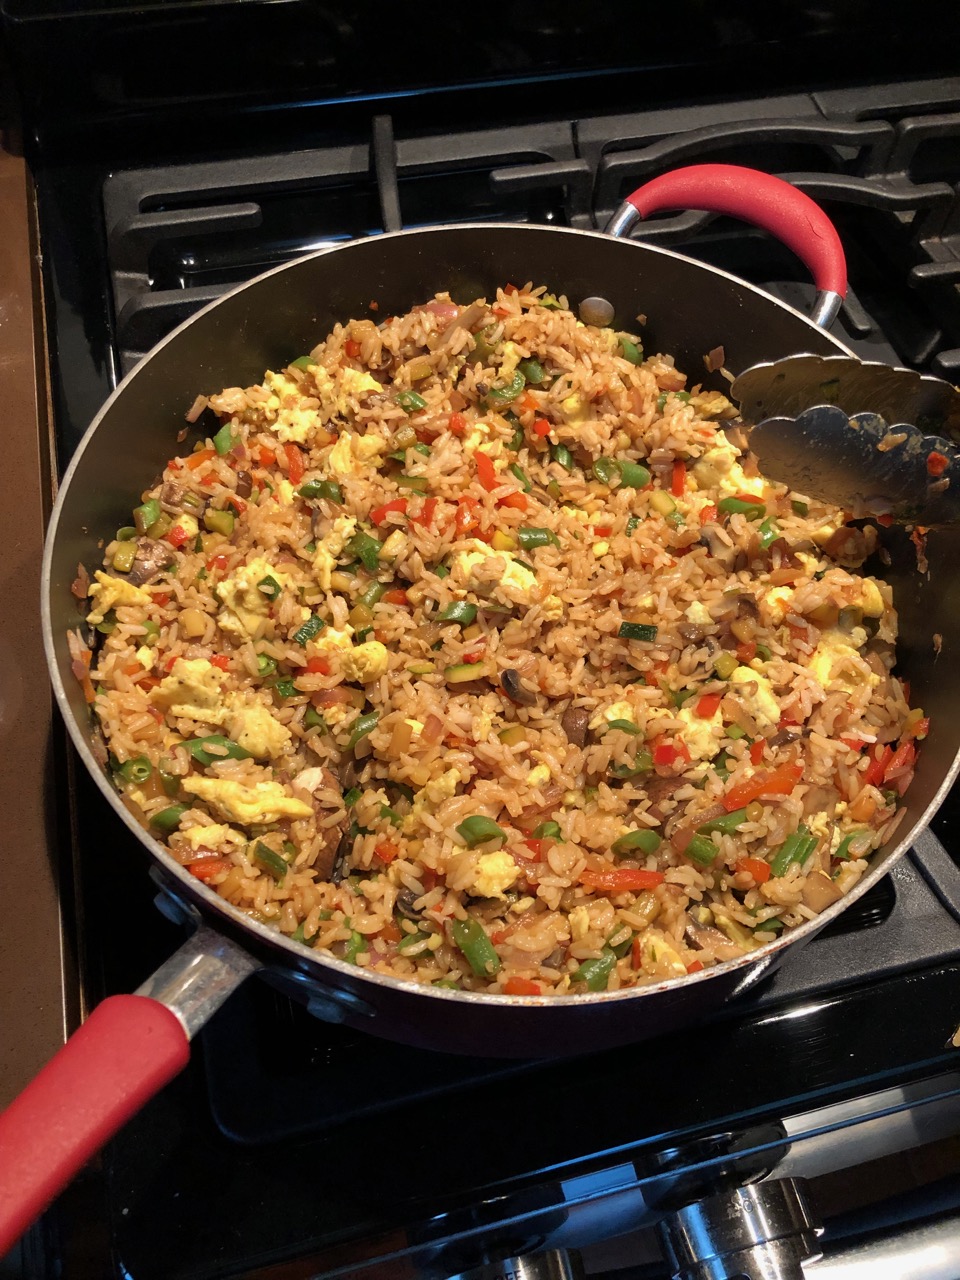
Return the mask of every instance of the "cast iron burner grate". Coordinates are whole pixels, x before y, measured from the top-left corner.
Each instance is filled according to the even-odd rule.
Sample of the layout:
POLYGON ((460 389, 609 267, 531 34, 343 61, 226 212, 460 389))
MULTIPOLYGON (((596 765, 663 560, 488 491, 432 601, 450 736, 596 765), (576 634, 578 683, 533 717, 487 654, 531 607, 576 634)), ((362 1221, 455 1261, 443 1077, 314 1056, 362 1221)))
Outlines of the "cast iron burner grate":
MULTIPOLYGON (((369 135, 345 145, 161 168, 123 170, 105 180, 103 198, 116 325, 115 354, 124 373, 172 327, 231 286, 307 252, 334 246, 348 237, 454 221, 491 220, 601 228, 624 195, 651 176, 680 165, 703 162, 742 163, 780 174, 824 204, 838 224, 850 258, 851 294, 836 332, 864 356, 942 372, 960 371, 960 113, 942 111, 944 101, 960 102, 960 83, 935 81, 877 89, 776 97, 423 136, 403 133, 388 115, 374 117, 369 135)), ((692 211, 652 220, 642 228, 645 241, 672 246, 786 294, 798 306, 807 302, 804 269, 776 244, 736 223, 692 211)))

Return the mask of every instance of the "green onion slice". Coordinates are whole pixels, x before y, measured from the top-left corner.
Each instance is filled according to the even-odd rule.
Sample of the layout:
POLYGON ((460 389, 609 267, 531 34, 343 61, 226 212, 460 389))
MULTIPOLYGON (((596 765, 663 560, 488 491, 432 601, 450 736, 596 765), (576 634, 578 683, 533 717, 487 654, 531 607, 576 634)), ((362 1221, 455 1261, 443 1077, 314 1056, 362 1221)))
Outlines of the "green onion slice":
POLYGON ((471 815, 458 825, 456 829, 468 847, 472 849, 478 845, 494 839, 505 840, 506 834, 498 824, 491 819, 483 815, 471 815))
POLYGON ((255 862, 278 882, 282 881, 289 868, 285 860, 277 853, 261 841, 255 841, 251 859, 255 862))

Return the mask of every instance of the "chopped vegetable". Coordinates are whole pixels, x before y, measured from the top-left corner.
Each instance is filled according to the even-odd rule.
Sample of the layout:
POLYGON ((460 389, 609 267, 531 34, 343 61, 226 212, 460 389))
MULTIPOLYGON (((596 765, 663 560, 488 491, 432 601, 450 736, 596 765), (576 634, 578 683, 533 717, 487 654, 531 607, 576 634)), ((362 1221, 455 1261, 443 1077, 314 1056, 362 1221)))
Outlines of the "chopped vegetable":
POLYGON ((234 443, 234 438, 232 434, 230 424, 226 422, 213 437, 213 443, 217 454, 223 456, 229 453, 234 443))
POLYGON ((416 476, 400 475, 395 478, 398 487, 411 490, 420 493, 424 493, 428 490, 429 484, 427 478, 423 476, 416 476))
POLYGON ((273 688, 278 697, 285 700, 295 696, 298 692, 294 681, 287 677, 275 681, 273 688))
POLYGON ((353 751, 362 739, 374 729, 379 719, 380 711, 373 711, 360 716, 354 721, 347 745, 347 751, 353 751))
POLYGON ((508 469, 521 484, 525 493, 531 491, 532 484, 529 478, 523 470, 518 464, 515 463, 510 465, 508 469))
POLYGON ((183 743, 196 761, 205 766, 227 759, 241 760, 250 758, 250 753, 235 742, 221 735, 214 734, 183 743))
MULTIPOLYGON (((362 531, 353 535, 343 550, 348 555, 358 558, 369 573, 374 575, 378 572, 381 547, 379 540, 362 531)), ((396 500, 406 503, 404 499, 396 500)), ((372 519, 374 513, 370 513, 372 519)))
POLYGON ((709 836, 705 835, 695 834, 690 841, 684 851, 685 855, 703 866, 709 866, 715 859, 719 850, 709 836))
POLYGON ((159 499, 150 499, 133 510, 133 515, 136 531, 140 534, 145 534, 150 527, 156 522, 161 513, 159 499))
POLYGON ((621 486, 641 489, 646 487, 651 481, 651 472, 639 463, 620 461, 619 466, 621 486))
POLYGON ((650 871, 638 868, 615 868, 595 870, 588 868, 581 873, 580 881, 585 887, 601 892, 616 893, 649 890, 664 882, 664 873, 659 871, 650 871))
POLYGON ((807 827, 802 824, 783 843, 770 861, 770 869, 774 877, 782 877, 792 864, 802 864, 813 851, 818 843, 817 837, 811 835, 807 827))
POLYGON ((219 533, 229 538, 234 531, 236 516, 232 510, 207 508, 203 517, 204 527, 210 532, 219 533))
POLYGON ((257 584, 258 590, 271 601, 275 601, 281 593, 281 587, 279 582, 271 574, 261 579, 257 584))
POLYGON ((507 835, 500 826, 491 819, 483 815, 471 815, 458 825, 456 830, 468 847, 472 849, 478 845, 494 839, 505 840, 507 835))
POLYGON ((323 717, 317 709, 311 705, 308 705, 305 711, 303 719, 304 727, 308 729, 319 728, 325 731, 327 727, 326 722, 323 717))
POLYGON ((454 601, 449 604, 436 615, 436 622, 454 623, 464 626, 469 626, 475 621, 478 611, 477 605, 467 601, 454 601))
POLYGON ((318 362, 312 356, 301 356, 292 361, 289 367, 295 368, 302 371, 305 371, 312 367, 316 366, 318 362))
POLYGON ((741 808, 763 795, 789 795, 803 777, 803 764, 798 763, 786 763, 769 773, 758 773, 744 783, 739 784, 726 793, 721 802, 728 812, 741 808))
POLYGON ((697 827, 697 833, 707 835, 715 831, 725 834, 733 834, 741 824, 748 821, 747 812, 745 807, 733 811, 704 823, 697 827))
POLYGON ((501 961, 494 948, 481 923, 472 916, 466 919, 454 921, 451 928, 454 943, 466 958, 474 974, 480 977, 491 977, 500 971, 501 961))
POLYGON ((292 637, 293 642, 300 645, 305 645, 323 631, 326 625, 323 619, 317 614, 312 614, 294 633, 292 637))
POLYGON ((409 414, 416 412, 426 408, 427 402, 422 396, 413 391, 405 391, 400 393, 396 397, 396 403, 409 414))
POLYGON ((611 486, 615 480, 619 478, 620 472, 620 464, 614 459, 603 456, 594 459, 591 469, 594 476, 600 483, 611 486))
POLYGON ((779 536, 779 530, 771 517, 767 517, 761 524, 758 529, 760 548, 764 550, 768 549, 771 545, 779 536))
POLYGON ((550 452, 550 456, 552 461, 556 462, 569 472, 573 470, 574 464, 573 457, 570 451, 565 445, 559 444, 551 445, 550 452))
POLYGON ((523 391, 525 384, 524 375, 518 368, 510 381, 502 386, 492 388, 487 394, 487 402, 496 405, 509 403, 517 398, 523 391))
POLYGON ((737 513, 745 515, 749 520, 759 520, 765 515, 766 509, 765 504, 758 501, 753 501, 737 497, 724 497, 717 505, 719 512, 725 514, 733 514, 737 513))
POLYGON ((112 567, 118 573, 128 573, 132 568, 137 552, 137 544, 131 540, 119 544, 112 558, 112 567))
POLYGON ((181 818, 188 808, 186 804, 174 804, 152 815, 149 824, 166 835, 168 835, 177 829, 181 818))
POLYGON ((285 860, 262 841, 255 841, 251 859, 260 866, 278 882, 282 881, 289 868, 285 860))
POLYGON ((517 537, 521 547, 525 550, 529 550, 550 545, 560 547, 560 543, 556 534, 551 530, 539 527, 521 526, 517 531, 517 537))
POLYGON ((299 495, 307 499, 320 498, 342 505, 344 500, 341 487, 336 481, 324 480, 312 480, 302 485, 298 491, 299 495))
POLYGON ((630 831, 619 838, 612 844, 612 850, 615 855, 622 856, 636 850, 648 855, 656 853, 662 843, 662 839, 655 831, 648 829, 630 831))
POLYGON ((624 719, 613 719, 606 722, 606 729, 620 731, 636 736, 642 734, 642 730, 632 721, 624 719))
POLYGON ((605 947, 602 952, 600 957, 585 960, 571 978, 572 983, 585 983, 589 991, 598 992, 607 990, 609 976, 616 964, 618 958, 612 949, 605 947))
POLYGON ((128 760, 119 767, 117 774, 125 781, 130 783, 141 784, 148 780, 152 772, 152 766, 147 756, 139 756, 128 760))
POLYGON ((627 622, 622 622, 617 632, 618 638, 644 642, 655 642, 658 630, 657 626, 646 624, 627 622))
POLYGON ((801 500, 793 499, 791 502, 791 507, 794 514, 805 518, 809 513, 809 508, 807 503, 801 500))
POLYGON ((483 668, 478 668, 477 663, 469 662, 448 665, 444 670, 444 678, 449 684, 466 683, 481 678, 484 673, 483 668))
POLYGON ((848 860, 850 857, 849 849, 851 844, 856 838, 861 837, 868 833, 864 830, 857 830, 849 833, 843 838, 832 856, 839 860, 848 860))
POLYGON ((621 336, 619 342, 620 352, 621 356, 633 365, 640 365, 643 361, 643 349, 630 340, 621 336))
POLYGON ((519 362, 518 366, 518 370, 522 375, 526 383, 537 386, 543 382, 545 375, 542 365, 536 359, 530 359, 519 362))
POLYGON ((543 823, 536 827, 532 834, 535 839, 546 839, 559 840, 561 837, 561 828, 557 822, 551 820, 543 823))

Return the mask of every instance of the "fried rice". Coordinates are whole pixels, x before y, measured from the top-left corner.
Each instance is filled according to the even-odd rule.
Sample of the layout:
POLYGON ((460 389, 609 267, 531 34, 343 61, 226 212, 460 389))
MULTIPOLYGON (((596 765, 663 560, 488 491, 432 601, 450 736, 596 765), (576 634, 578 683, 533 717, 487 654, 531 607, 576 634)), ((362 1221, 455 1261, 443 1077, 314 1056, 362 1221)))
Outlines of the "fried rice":
POLYGON ((888 583, 859 571, 876 547, 877 529, 760 476, 738 433, 735 409, 720 392, 690 386, 669 355, 644 353, 641 334, 581 324, 566 302, 530 285, 460 307, 443 294, 400 317, 352 320, 259 385, 198 396, 183 425, 171 422, 171 460, 104 553, 103 567, 76 580, 88 624, 71 635, 73 658, 109 750, 108 765, 126 803, 179 864, 243 912, 316 951, 413 982, 520 996, 611 990, 685 976, 753 950, 811 919, 850 890, 896 827, 927 721, 893 672, 897 619, 888 583))

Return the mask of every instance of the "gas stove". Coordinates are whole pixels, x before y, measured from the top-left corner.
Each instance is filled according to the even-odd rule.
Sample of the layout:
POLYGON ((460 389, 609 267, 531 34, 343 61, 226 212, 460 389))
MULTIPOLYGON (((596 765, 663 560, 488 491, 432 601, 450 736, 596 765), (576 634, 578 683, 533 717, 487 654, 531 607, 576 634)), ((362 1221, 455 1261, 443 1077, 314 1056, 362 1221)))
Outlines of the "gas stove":
MULTIPOLYGON (((749 996, 694 1029, 603 1054, 581 1054, 561 1062, 458 1058, 395 1046, 318 1018, 261 979, 249 980, 199 1035, 191 1067, 134 1119, 24 1243, 22 1274, 197 1280, 215 1277, 565 1277, 849 1276, 857 1264, 888 1276, 960 1276, 960 1057, 950 1041, 960 1017, 960 800, 957 792, 897 869, 749 996)), ((167 99, 149 73, 141 86, 115 61, 113 83, 84 78, 70 117, 53 74, 23 92, 42 253, 54 468, 62 471, 83 430, 118 380, 173 326, 235 284, 299 254, 401 226, 497 219, 600 229, 623 195, 659 171, 704 160, 752 165, 787 177, 828 209, 848 250, 851 290, 834 332, 860 355, 960 379, 960 79, 933 79, 936 66, 904 56, 899 80, 868 41, 880 79, 853 85, 835 52, 822 58, 823 87, 803 90, 765 66, 750 96, 737 88, 729 30, 712 68, 697 40, 671 78, 660 60, 646 67, 655 92, 629 82, 637 59, 610 68, 573 11, 550 19, 520 6, 500 47, 474 50, 468 86, 387 82, 364 96, 355 23, 315 10, 328 39, 309 74, 328 77, 328 88, 283 101, 267 72, 234 98, 215 71, 203 119, 201 87, 179 84, 167 99), (518 65, 521 30, 544 52, 536 70, 518 65), (557 52, 562 33, 581 44, 571 66, 557 52), (553 77, 549 113, 529 85, 553 77), (85 142, 81 121, 105 133, 85 142), (116 96, 104 116, 104 83, 116 96)), ((62 857, 66 939, 79 964, 42 1009, 61 1021, 107 994, 135 989, 185 936, 178 904, 150 879, 147 860, 64 749, 55 760, 72 853, 62 857)), ((733 271, 803 310, 815 296, 801 266, 763 234, 721 218, 686 212, 645 223, 642 236, 733 271)), ((804 33, 744 27, 753 57, 795 40, 853 39, 858 31, 825 14, 804 33)), ((16 55, 35 49, 41 18, 65 20, 57 5, 2 7, 16 55)), ((159 40, 167 42, 186 11, 157 5, 159 40)))

